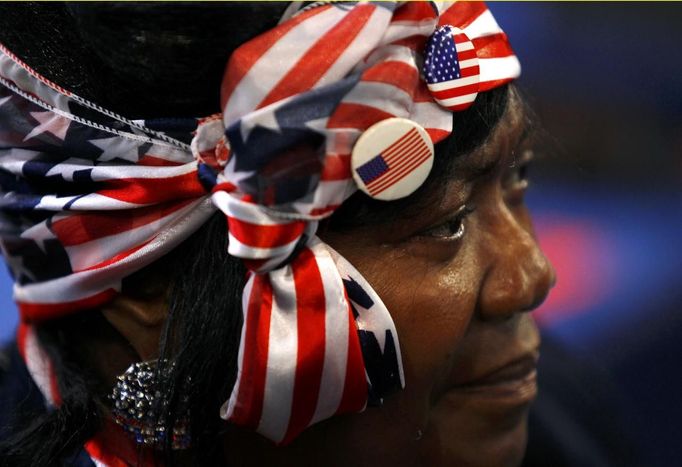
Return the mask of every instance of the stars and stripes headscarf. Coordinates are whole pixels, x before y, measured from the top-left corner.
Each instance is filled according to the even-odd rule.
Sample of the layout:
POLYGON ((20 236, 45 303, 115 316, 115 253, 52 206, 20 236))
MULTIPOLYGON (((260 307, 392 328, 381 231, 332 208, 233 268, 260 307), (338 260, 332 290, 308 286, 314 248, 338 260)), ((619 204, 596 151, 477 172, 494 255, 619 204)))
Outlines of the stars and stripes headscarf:
MULTIPOLYGON (((401 356, 394 324, 382 301, 355 268, 315 235, 318 221, 332 214, 357 188, 351 174, 350 155, 357 138, 370 126, 391 117, 402 117, 421 124, 434 144, 451 134, 453 108, 517 77, 521 70, 505 36, 483 2, 316 3, 298 11, 290 9, 278 26, 238 47, 229 60, 221 90, 222 114, 200 119, 129 120, 81 98, 42 77, 0 45, 0 247, 15 280, 14 294, 21 316, 20 345, 32 373, 50 404, 60 403, 50 363, 40 349, 31 324, 102 305, 120 292, 122 279, 165 255, 199 228, 218 209, 227 216, 230 254, 243 259, 250 272, 243 294, 244 323, 238 357, 238 378, 220 416, 234 423, 252 428, 277 443, 288 443, 309 425, 339 413, 358 411, 404 384, 401 356), (434 34, 454 26, 466 36, 456 40, 472 57, 456 72, 478 77, 444 96, 437 69, 424 72, 424 52, 434 34)), ((90 453, 103 462, 97 446, 90 453)))

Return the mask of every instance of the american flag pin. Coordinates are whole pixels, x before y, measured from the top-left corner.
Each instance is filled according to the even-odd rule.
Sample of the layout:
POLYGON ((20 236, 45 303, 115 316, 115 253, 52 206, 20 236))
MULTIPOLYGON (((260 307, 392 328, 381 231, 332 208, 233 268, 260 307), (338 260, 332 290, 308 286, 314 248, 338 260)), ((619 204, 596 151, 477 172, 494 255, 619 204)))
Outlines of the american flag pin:
POLYGON ((438 28, 429 38, 426 45, 423 69, 423 77, 431 94, 438 104, 452 111, 462 111, 472 105, 475 100, 479 90, 480 73, 479 62, 475 47, 471 41, 462 30, 450 25, 445 25, 438 28))
POLYGON ((353 178, 360 189, 373 198, 388 201, 408 196, 423 184, 432 168, 434 155, 434 146, 427 132, 418 124, 405 118, 389 118, 373 125, 362 134, 353 148, 351 160, 353 178))

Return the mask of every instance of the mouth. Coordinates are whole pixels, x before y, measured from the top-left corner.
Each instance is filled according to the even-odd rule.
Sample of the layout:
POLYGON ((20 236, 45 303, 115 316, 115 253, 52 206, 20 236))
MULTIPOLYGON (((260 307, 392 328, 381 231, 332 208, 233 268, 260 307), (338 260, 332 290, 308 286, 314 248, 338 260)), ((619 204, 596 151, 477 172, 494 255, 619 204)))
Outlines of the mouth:
POLYGON ((533 351, 473 378, 468 381, 457 384, 450 390, 463 394, 497 400, 513 405, 519 405, 530 402, 537 396, 537 363, 539 356, 539 351, 533 351))

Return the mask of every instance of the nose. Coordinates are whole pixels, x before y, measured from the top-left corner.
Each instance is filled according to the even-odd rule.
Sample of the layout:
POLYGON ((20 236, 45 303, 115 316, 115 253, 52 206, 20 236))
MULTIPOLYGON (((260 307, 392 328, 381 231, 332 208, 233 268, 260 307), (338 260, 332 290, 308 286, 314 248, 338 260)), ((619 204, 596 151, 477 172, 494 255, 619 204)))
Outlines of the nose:
POLYGON ((543 302, 556 280, 554 269, 539 247, 538 243, 530 232, 530 219, 527 223, 525 216, 516 216, 509 210, 504 208, 498 210, 492 222, 488 223, 485 247, 488 251, 488 268, 480 291, 479 310, 482 319, 497 319, 509 317, 517 312, 534 310, 543 302))

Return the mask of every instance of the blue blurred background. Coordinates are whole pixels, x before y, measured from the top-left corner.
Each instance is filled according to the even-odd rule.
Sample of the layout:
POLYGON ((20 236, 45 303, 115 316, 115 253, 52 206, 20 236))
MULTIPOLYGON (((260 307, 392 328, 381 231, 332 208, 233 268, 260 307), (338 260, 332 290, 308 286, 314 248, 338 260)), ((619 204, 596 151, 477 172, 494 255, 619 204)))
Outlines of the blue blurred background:
MULTIPOLYGON (((543 156, 532 169, 532 183, 528 196, 540 242, 557 269, 559 281, 548 301, 535 314, 546 335, 554 336, 578 356, 609 372, 623 394, 625 422, 633 434, 646 466, 680 465, 682 426, 682 344, 682 291, 678 275, 682 270, 682 160, 682 64, 679 47, 682 42, 682 4, 491 3, 490 8, 508 34, 524 68, 520 84, 542 121, 546 135, 537 151, 543 156)), ((0 340, 10 339, 17 321, 8 273, 0 270, 0 340)))

